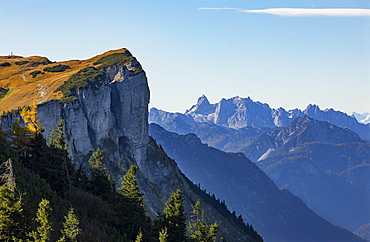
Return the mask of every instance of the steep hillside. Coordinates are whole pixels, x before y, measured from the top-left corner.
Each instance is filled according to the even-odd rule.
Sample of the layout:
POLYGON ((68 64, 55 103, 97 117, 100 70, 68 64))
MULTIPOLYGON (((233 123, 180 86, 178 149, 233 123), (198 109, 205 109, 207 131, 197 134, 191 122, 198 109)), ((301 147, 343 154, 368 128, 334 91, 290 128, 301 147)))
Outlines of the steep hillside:
MULTIPOLYGON (((221 229, 220 234, 226 237, 228 241, 259 241, 260 239, 250 228, 242 224, 237 218, 195 186, 180 172, 176 165, 148 136, 148 112, 149 90, 145 73, 131 53, 125 49, 111 51, 85 61, 70 61, 45 65, 32 62, 32 58, 7 58, 3 61, 10 65, 0 66, 1 75, 0 86, 4 94, 0 102, 1 111, 9 111, 25 105, 39 104, 37 108, 38 119, 45 130, 44 134, 47 139, 62 117, 64 121, 64 133, 69 146, 69 153, 76 168, 80 165, 87 170, 88 164, 87 160, 93 152, 99 148, 104 152, 111 179, 117 184, 121 183, 119 179, 127 172, 130 165, 134 164, 138 166, 138 182, 143 193, 148 213, 153 217, 163 209, 164 204, 170 195, 177 189, 181 189, 184 194, 187 214, 190 214, 192 204, 201 199, 206 208, 206 214, 211 222, 219 221, 221 229), (17 65, 18 61, 26 61, 17 65)), ((6 132, 19 117, 19 112, 11 112, 1 117, 0 124, 6 132)))
POLYGON ((242 215, 244 219, 258 230, 266 241, 362 241, 348 231, 337 227, 327 222, 313 212, 298 198, 285 189, 281 190, 254 164, 242 154, 226 153, 204 144, 193 134, 180 135, 166 131, 156 124, 150 124, 149 132, 172 158, 174 158, 179 167, 194 183, 198 183, 208 191, 225 200, 229 207, 242 215))

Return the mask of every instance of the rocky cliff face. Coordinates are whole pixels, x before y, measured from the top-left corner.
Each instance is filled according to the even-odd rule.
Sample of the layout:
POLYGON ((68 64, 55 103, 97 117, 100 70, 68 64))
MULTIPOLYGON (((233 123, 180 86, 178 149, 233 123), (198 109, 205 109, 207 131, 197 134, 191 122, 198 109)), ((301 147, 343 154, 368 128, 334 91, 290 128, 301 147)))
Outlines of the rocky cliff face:
MULTIPOLYGON (((48 101, 38 106, 38 119, 45 130, 44 135, 47 139, 62 117, 65 123, 64 129, 73 163, 77 166, 87 167, 87 161, 91 154, 98 148, 102 150, 106 158, 106 165, 116 183, 120 185, 120 179, 132 164, 138 165, 138 181, 144 195, 147 211, 153 216, 162 210, 167 199, 177 189, 181 189, 185 197, 185 206, 189 215, 193 204, 200 198, 210 222, 218 221, 221 226, 221 234, 231 241, 260 241, 252 239, 254 235, 245 231, 246 227, 236 221, 231 214, 224 207, 217 207, 210 197, 189 181, 180 171, 177 166, 148 135, 148 114, 149 90, 146 76, 140 65, 127 50, 118 51, 118 54, 124 53, 125 57, 129 57, 129 61, 112 64, 100 68, 106 78, 97 86, 91 85, 76 89, 74 96, 74 101, 65 103, 55 100, 48 101)), ((1 117, 0 124, 6 130, 19 116, 16 112, 1 117)), ((72 69, 71 74, 79 72, 72 69)), ((86 63, 82 68, 91 65, 86 63)))
POLYGON ((144 73, 140 73, 134 76, 130 76, 130 73, 125 72, 125 67, 116 65, 106 69, 107 78, 97 92, 90 88, 85 88, 80 90, 77 96, 78 100, 71 103, 63 104, 57 101, 52 101, 44 104, 38 107, 38 116, 42 123, 47 137, 62 117, 65 121, 65 132, 69 145, 70 153, 75 163, 82 163, 98 147, 105 147, 110 145, 122 146, 123 142, 126 142, 130 148, 128 154, 133 157, 139 162, 143 162, 146 156, 145 152, 145 148, 149 141, 147 133, 147 110, 149 99, 149 91, 146 78, 144 73))

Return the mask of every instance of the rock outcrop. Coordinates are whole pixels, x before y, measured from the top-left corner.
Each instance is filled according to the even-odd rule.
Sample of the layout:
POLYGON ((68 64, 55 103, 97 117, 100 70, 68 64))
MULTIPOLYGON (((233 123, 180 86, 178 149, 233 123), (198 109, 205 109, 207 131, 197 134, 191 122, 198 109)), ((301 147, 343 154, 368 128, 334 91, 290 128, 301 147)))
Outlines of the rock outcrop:
MULTIPOLYGON (((104 74, 104 80, 97 85, 87 80, 88 85, 73 89, 73 99, 50 100, 37 107, 38 119, 44 130, 44 135, 47 139, 61 118, 65 121, 64 131, 70 154, 75 165, 87 168, 90 155, 98 148, 102 150, 106 159, 106 164, 113 180, 119 185, 120 179, 132 164, 138 165, 138 179, 139 185, 144 194, 144 198, 147 210, 152 217, 162 210, 166 201, 176 189, 181 189, 184 193, 186 212, 190 214, 191 206, 200 198, 210 222, 218 221, 221 226, 221 234, 231 241, 259 241, 258 236, 254 238, 255 234, 246 232, 247 227, 237 222, 237 218, 223 207, 217 207, 217 203, 210 197, 189 181, 180 171, 177 166, 148 135, 148 105, 150 95, 146 76, 140 65, 127 50, 123 49, 110 54, 124 54, 125 59, 116 63, 109 62, 99 66, 93 61, 89 61, 104 74)), ((6 131, 19 116, 16 111, 3 116, 0 120, 0 124, 6 131)), ((71 67, 70 76, 82 70, 75 70, 71 67)), ((62 83, 58 85, 54 86, 55 91, 62 83)), ((85 68, 92 64, 88 64, 81 67, 85 68)))

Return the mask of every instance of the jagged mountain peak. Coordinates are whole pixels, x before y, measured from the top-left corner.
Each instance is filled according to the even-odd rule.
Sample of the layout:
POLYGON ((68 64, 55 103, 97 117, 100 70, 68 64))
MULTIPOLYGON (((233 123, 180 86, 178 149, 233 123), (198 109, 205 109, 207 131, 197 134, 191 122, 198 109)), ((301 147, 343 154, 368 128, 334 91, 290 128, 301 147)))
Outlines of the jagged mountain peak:
POLYGON ((316 104, 308 104, 305 110, 303 111, 316 110, 320 110, 319 106, 316 104))
POLYGON ((187 113, 191 113, 198 114, 207 115, 213 112, 214 112, 214 105, 211 105, 209 101, 205 95, 203 94, 202 96, 198 98, 197 103, 190 108, 190 109, 185 112, 187 113))
MULTIPOLYGON (((217 103, 211 105, 204 95, 199 98, 197 103, 184 113, 182 119, 187 120, 188 124, 195 123, 211 123, 228 128, 239 129, 247 127, 260 127, 273 129, 283 127, 299 116, 306 115, 317 120, 326 121, 343 128, 347 128, 357 133, 363 140, 370 140, 370 124, 366 125, 358 122, 354 116, 350 116, 345 113, 329 108, 321 110, 319 106, 315 104, 309 104, 304 111, 297 109, 287 110, 281 107, 277 108, 271 108, 268 104, 253 100, 249 97, 245 98, 238 96, 227 99, 223 98, 217 103)), ((163 120, 160 125, 165 126, 166 121, 162 118, 154 117, 157 115, 151 115, 151 118, 158 120, 159 119, 163 120)))

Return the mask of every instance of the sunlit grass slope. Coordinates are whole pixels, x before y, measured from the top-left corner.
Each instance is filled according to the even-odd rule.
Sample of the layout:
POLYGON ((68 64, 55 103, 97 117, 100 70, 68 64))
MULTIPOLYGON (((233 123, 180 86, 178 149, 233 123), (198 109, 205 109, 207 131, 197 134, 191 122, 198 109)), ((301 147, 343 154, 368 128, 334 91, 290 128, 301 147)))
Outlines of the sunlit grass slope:
POLYGON ((51 62, 46 57, 34 56, 29 57, 11 56, 0 56, 0 114, 25 106, 29 106, 35 102, 38 104, 54 99, 62 99, 63 95, 61 91, 54 91, 72 76, 82 69, 91 66, 98 67, 103 64, 94 63, 104 57, 112 54, 121 53, 130 53, 125 49, 120 49, 118 50, 113 50, 86 60, 73 60, 58 62, 51 62), (61 66, 54 68, 49 68, 61 65, 61 66), (54 70, 57 72, 50 72, 50 70, 54 70), (62 68, 67 66, 70 68, 62 68))

